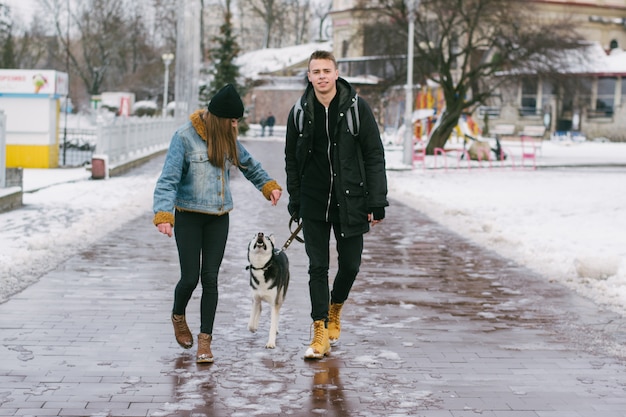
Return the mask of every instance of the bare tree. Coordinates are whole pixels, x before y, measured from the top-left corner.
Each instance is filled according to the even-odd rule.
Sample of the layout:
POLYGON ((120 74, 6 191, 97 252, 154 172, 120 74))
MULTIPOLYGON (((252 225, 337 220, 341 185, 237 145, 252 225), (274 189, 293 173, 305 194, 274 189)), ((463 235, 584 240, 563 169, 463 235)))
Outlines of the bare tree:
POLYGON ((50 38, 46 35, 43 23, 44 19, 32 19, 29 27, 20 19, 13 16, 11 8, 3 4, 0 4, 0 67, 5 68, 36 68, 41 66, 47 64, 51 53, 55 48, 54 44, 50 44, 50 38))
POLYGON ((49 22, 52 36, 48 36, 49 41, 47 47, 52 56, 50 68, 54 68, 69 72, 71 86, 78 78, 82 83, 81 92, 73 91, 73 98, 98 94, 104 90, 126 90, 136 92, 143 96, 152 97, 157 95, 162 84, 162 64, 160 56, 168 41, 175 43, 174 33, 169 25, 161 25, 162 33, 150 32, 146 26, 146 22, 159 16, 159 8, 154 16, 146 17, 144 4, 122 0, 85 0, 72 9, 68 9, 70 2, 66 0, 38 0, 43 21, 49 22), (154 44, 159 41, 160 46, 154 44))
MULTIPOLYGON (((557 73, 563 69, 563 52, 581 48, 580 37, 569 21, 541 18, 535 13, 531 2, 515 0, 422 0, 415 20, 415 70, 419 81, 423 83, 430 79, 441 87, 445 100, 445 108, 438 126, 432 134, 426 151, 432 154, 435 147, 443 147, 464 112, 470 112, 477 106, 486 102, 509 79, 503 74, 557 73)), ((387 27, 402 27, 406 38, 408 23, 408 12, 405 2, 400 0, 380 0, 380 10, 390 23, 387 27)), ((406 42, 399 45, 396 41, 396 47, 406 47, 406 42)))
POLYGON ((291 7, 293 11, 293 15, 295 16, 294 22, 295 40, 295 44, 298 45, 302 44, 306 42, 308 37, 308 32, 310 20, 311 8, 310 0, 292 0, 291 7))
POLYGON ((332 8, 332 0, 316 0, 312 5, 312 14, 314 18, 318 20, 318 24, 317 39, 319 41, 325 40, 326 37, 324 32, 325 30, 325 23, 327 19, 332 8))
MULTIPOLYGON (((155 39, 154 46, 158 47, 162 46, 165 50, 172 51, 175 49, 177 36, 177 22, 178 2, 169 0, 151 0, 154 11, 154 16, 153 23, 154 27, 152 31, 155 35, 155 39)), ((205 0, 200 0, 201 5, 201 9, 204 9, 204 4, 205 0)), ((136 3, 139 8, 141 6, 137 3, 136 3)))
POLYGON ((263 38, 263 48, 267 48, 270 47, 270 42, 274 27, 278 21, 280 12, 279 8, 281 5, 279 0, 248 0, 248 6, 253 14, 261 18, 265 24, 263 38))

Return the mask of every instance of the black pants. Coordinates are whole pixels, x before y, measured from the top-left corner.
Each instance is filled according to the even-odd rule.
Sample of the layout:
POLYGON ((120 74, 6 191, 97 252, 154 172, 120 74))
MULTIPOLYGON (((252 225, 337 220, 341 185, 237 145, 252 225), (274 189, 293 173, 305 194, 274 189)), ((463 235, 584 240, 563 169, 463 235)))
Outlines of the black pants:
POLYGON ((229 227, 229 214, 218 216, 192 212, 185 212, 177 211, 175 217, 175 235, 179 257, 181 276, 175 288, 174 297, 173 314, 184 315, 189 301, 200 279, 202 290, 200 310, 201 333, 212 334, 218 299, 218 274, 225 250, 229 227))
POLYGON ((309 259, 309 285, 311 304, 311 316, 313 321, 322 320, 327 320, 330 300, 334 303, 342 303, 347 299, 355 279, 359 271, 363 247, 363 236, 359 235, 347 238, 341 237, 340 225, 336 223, 330 223, 306 219, 302 219, 305 249, 309 259), (329 249, 331 228, 333 229, 336 242, 336 247, 338 255, 338 270, 332 286, 332 290, 329 295, 329 249))

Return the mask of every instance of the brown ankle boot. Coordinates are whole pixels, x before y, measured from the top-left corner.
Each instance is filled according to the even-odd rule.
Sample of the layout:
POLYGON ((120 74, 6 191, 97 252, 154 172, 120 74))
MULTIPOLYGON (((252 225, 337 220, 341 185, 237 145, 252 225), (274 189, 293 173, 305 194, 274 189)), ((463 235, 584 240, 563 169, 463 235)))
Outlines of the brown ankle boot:
POLYGON ((212 335, 204 333, 200 333, 198 336, 198 344, 197 359, 197 363, 213 363, 214 359, 211 351, 211 347, 212 335))
POLYGON ((187 350, 193 346, 193 337, 189 329, 185 319, 185 315, 180 315, 172 314, 172 321, 174 329, 176 339, 179 345, 187 350))

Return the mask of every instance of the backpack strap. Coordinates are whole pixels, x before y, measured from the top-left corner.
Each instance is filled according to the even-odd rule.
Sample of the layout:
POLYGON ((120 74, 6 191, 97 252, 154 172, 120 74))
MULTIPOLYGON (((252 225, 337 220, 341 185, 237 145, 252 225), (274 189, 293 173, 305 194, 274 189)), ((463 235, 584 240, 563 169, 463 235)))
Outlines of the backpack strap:
POLYGON ((300 97, 296 102, 294 106, 293 116, 294 124, 297 130, 300 135, 303 131, 304 123, 304 113, 301 102, 301 101, 300 97))
POLYGON ((358 94, 353 99, 353 103, 348 110, 347 121, 349 130, 353 136, 358 136, 360 127, 360 120, 358 106, 358 94))
MULTIPOLYGON (((360 118, 358 106, 358 95, 355 95, 354 99, 352 104, 348 110, 347 118, 347 122, 350 133, 354 136, 358 136, 360 127, 360 118)), ((301 102, 300 97, 296 102, 294 106, 293 118, 295 127, 300 134, 303 132, 304 122, 304 113, 301 102)))

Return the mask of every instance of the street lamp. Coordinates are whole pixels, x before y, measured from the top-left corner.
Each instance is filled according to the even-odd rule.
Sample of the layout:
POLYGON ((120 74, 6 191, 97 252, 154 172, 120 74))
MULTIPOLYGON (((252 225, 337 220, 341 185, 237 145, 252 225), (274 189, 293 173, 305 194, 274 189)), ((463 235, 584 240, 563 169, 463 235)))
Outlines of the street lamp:
POLYGON ((405 165, 413 165, 413 152, 414 152, 412 115, 413 111, 413 75, 414 37, 416 14, 416 10, 420 0, 407 0, 409 26, 408 27, 408 39, 407 62, 407 79, 405 87, 405 113, 404 117, 405 127, 405 134, 403 150, 403 161, 405 165))
POLYGON ((162 59, 165 66, 164 84, 163 105, 162 116, 165 117, 167 116, 168 92, 169 80, 169 66, 174 58, 174 53, 162 53, 162 59))

